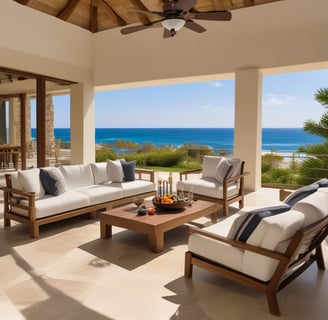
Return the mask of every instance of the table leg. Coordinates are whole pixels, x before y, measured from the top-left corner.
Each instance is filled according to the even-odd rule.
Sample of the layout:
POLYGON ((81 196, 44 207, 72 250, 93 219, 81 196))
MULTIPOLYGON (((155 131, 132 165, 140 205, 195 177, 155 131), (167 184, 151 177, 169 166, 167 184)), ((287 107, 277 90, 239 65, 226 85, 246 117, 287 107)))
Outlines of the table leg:
POLYGON ((164 245, 164 233, 154 229, 155 230, 151 230, 148 234, 148 239, 149 249, 152 251, 157 253, 163 251, 164 245))
POLYGON ((218 218, 218 212, 215 212, 211 214, 211 219, 212 223, 216 223, 218 218))
POLYGON ((104 239, 112 237, 112 225, 109 225, 104 222, 105 221, 100 221, 100 228, 101 238, 104 239))

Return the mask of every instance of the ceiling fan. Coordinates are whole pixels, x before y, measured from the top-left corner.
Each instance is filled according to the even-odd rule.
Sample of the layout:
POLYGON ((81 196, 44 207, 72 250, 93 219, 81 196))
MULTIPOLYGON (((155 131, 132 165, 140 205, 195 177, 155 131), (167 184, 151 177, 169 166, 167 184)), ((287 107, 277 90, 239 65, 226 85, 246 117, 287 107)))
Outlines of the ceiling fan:
POLYGON ((195 6, 197 0, 169 0, 164 3, 162 11, 129 10, 130 11, 143 14, 158 15, 156 16, 162 17, 158 20, 141 25, 126 27, 121 29, 121 34, 128 34, 147 29, 160 22, 164 28, 164 38, 172 37, 176 35, 177 31, 184 27, 201 34, 207 30, 199 24, 194 22, 193 20, 231 21, 231 13, 227 11, 194 12, 190 10, 195 6))

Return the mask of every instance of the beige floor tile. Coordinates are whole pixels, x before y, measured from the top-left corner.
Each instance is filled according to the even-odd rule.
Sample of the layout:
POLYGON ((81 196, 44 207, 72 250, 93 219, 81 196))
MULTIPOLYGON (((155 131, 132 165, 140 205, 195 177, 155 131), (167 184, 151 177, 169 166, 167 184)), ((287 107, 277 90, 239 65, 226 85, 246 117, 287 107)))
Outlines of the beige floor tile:
MULTIPOLYGON (((298 279, 278 294, 282 314, 280 319, 269 314, 265 296, 209 272, 195 267, 193 279, 184 279, 184 254, 187 249, 186 242, 186 228, 182 226, 166 233, 164 251, 156 254, 148 251, 147 236, 119 228, 113 228, 113 239, 100 239, 99 226, 99 219, 91 220, 80 217, 41 227, 41 236, 39 240, 29 239, 28 227, 16 224, 9 228, 3 228, 3 221, 0 222, 0 303, 1 319, 54 320, 60 319, 93 320, 111 319, 120 320, 222 320, 247 320, 262 319, 303 320, 307 319, 326 320, 328 312, 328 272, 318 272, 315 264, 298 279)), ((246 206, 260 206, 278 200, 278 190, 263 189, 257 193, 246 195, 246 206)), ((197 224, 206 225, 210 222, 208 217, 196 220, 197 224)), ((324 254, 328 262, 328 245, 327 240, 324 245, 324 254)))

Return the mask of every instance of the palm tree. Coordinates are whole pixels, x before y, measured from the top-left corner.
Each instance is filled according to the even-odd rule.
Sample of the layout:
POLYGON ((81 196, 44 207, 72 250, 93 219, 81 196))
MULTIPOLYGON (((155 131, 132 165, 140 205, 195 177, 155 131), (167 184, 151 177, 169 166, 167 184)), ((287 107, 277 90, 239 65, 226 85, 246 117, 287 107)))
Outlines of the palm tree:
MULTIPOLYGON (((299 174, 298 183, 303 184, 307 184, 312 182, 320 178, 328 176, 328 111, 326 111, 321 117, 318 122, 312 120, 308 120, 304 122, 303 130, 310 134, 319 136, 325 139, 323 143, 300 147, 298 152, 305 153, 311 156, 302 162, 300 166, 300 170, 299 174)), ((315 100, 319 102, 324 107, 328 109, 328 88, 323 88, 318 90, 315 94, 315 100)))
MULTIPOLYGON (((321 116, 320 121, 316 122, 317 121, 309 120, 305 121, 304 126, 304 130, 309 133, 315 135, 328 139, 328 111, 321 116)), ((328 109, 328 88, 322 88, 324 89, 319 89, 315 94, 315 100, 322 104, 324 107, 328 109)))

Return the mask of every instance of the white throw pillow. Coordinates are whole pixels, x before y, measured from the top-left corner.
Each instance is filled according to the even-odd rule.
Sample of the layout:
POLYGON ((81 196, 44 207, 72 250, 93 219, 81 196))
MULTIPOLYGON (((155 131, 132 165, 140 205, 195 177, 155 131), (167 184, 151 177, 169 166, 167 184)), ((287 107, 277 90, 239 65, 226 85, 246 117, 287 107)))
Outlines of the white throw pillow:
POLYGON ((94 178, 94 183, 97 184, 101 184, 108 181, 109 179, 107 173, 107 164, 106 162, 103 162, 99 163, 91 163, 91 166, 94 178))
POLYGON ((35 199, 40 198, 44 196, 45 192, 40 180, 40 174, 39 176, 40 171, 38 167, 34 169, 28 170, 19 170, 18 173, 18 179, 20 184, 25 192, 34 192, 35 194, 35 199))
POLYGON ((215 177, 218 182, 223 183, 224 180, 228 174, 232 167, 228 160, 226 158, 222 157, 222 158, 218 164, 217 165, 215 171, 215 177))
POLYGON ((123 182, 123 180, 124 176, 122 167, 121 162, 120 160, 107 160, 107 169, 106 167, 107 172, 108 180, 114 182, 123 182))
POLYGON ((202 172, 202 177, 205 178, 211 178, 216 179, 216 168, 220 161, 221 161, 222 157, 215 156, 211 156, 205 155, 203 159, 202 172))
POLYGON ((239 176, 241 173, 241 169, 242 161, 240 159, 234 158, 232 159, 227 159, 229 163, 230 163, 232 167, 228 174, 226 178, 230 178, 232 177, 239 176))

